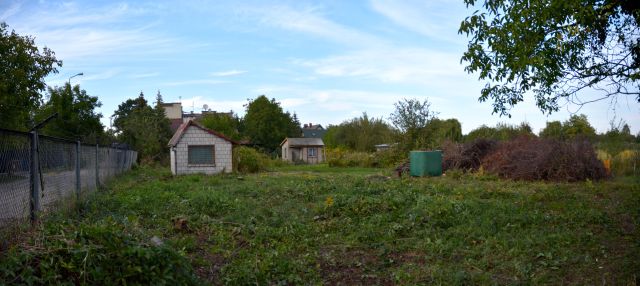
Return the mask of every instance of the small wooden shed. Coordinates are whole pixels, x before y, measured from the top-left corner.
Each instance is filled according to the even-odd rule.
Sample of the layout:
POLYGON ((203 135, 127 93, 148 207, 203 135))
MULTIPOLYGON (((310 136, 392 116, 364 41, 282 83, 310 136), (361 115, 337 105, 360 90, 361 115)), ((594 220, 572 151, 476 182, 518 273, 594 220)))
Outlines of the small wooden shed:
POLYGON ((322 163, 325 157, 324 150, 324 144, 321 138, 285 138, 281 144, 282 154, 282 160, 292 162, 300 162, 300 161, 312 164, 322 163))
POLYGON ((232 151, 233 145, 239 144, 222 134, 207 128, 192 120, 181 124, 169 142, 171 169, 173 175, 198 173, 211 174, 215 174, 223 172, 228 173, 232 172, 233 167, 232 158, 232 151))

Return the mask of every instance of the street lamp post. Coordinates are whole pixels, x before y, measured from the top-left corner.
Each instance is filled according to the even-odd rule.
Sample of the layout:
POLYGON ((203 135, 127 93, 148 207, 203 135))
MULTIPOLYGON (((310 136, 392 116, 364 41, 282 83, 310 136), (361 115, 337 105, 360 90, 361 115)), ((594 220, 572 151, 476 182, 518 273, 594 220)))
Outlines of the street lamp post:
POLYGON ((71 79, 77 76, 83 76, 83 75, 82 71, 81 73, 78 73, 70 77, 69 77, 68 81, 70 88, 71 86, 70 82, 71 80, 71 79))

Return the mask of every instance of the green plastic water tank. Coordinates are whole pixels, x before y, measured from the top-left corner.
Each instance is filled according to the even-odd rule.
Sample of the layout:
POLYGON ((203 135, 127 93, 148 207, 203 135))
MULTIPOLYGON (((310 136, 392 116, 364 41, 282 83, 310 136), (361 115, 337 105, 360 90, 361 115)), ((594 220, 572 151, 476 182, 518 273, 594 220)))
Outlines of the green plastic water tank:
POLYGON ((442 151, 438 150, 433 151, 410 151, 410 175, 422 177, 423 176, 442 176, 442 151))

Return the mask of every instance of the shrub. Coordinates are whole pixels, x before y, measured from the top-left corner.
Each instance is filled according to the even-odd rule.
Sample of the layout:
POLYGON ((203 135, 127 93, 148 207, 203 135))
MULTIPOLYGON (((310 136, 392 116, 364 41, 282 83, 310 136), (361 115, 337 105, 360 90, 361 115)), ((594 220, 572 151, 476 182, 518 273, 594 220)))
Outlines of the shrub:
POLYGON ((267 155, 263 154, 252 148, 243 146, 240 146, 233 149, 233 165, 234 171, 241 173, 254 173, 267 170, 269 168, 273 165, 273 161, 267 155))
POLYGON ((550 139, 544 139, 529 137, 521 137, 514 140, 500 143, 494 151, 483 159, 482 166, 485 171, 495 174, 501 177, 520 180, 543 180, 566 181, 580 181, 588 179, 595 180, 604 179, 607 175, 603 163, 597 158, 595 150, 589 142, 584 140, 578 141, 566 142, 550 139))
POLYGON ((636 150, 624 150, 611 159, 611 170, 613 175, 617 176, 634 175, 638 175, 640 166, 640 152, 636 150))
POLYGON ((332 149, 327 149, 325 153, 327 162, 330 167, 390 167, 406 159, 406 155, 397 148, 393 148, 386 150, 372 153, 351 151, 340 148, 334 148, 332 149))

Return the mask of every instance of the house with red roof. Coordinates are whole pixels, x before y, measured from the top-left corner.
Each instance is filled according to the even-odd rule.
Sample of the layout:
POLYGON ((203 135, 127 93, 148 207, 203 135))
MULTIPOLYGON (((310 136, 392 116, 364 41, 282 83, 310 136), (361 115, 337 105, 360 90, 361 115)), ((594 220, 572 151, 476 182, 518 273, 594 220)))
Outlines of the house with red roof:
POLYGON ((180 125, 169 142, 168 146, 170 152, 171 170, 173 175, 201 173, 206 174, 229 173, 233 170, 232 150, 234 145, 238 145, 239 143, 216 131, 206 128, 200 124, 193 120, 188 120, 180 125))

